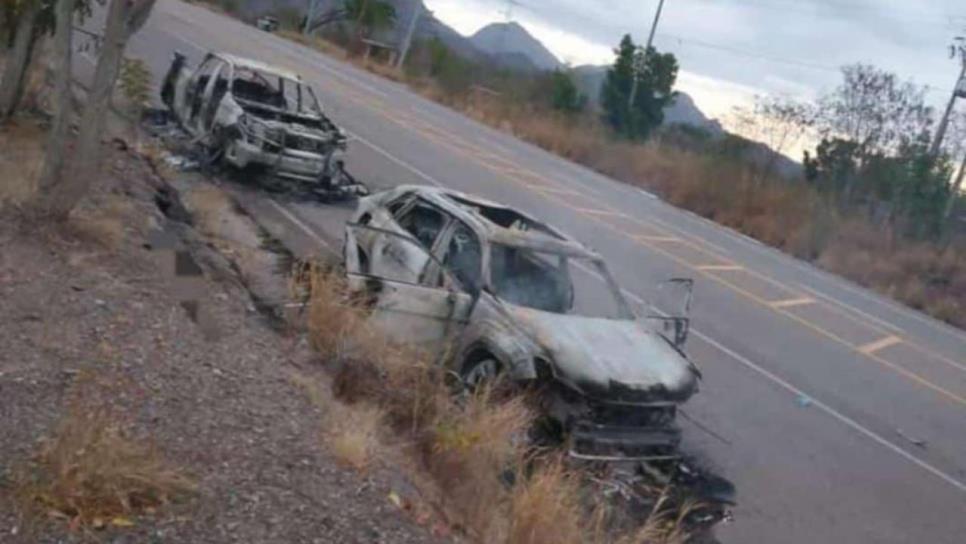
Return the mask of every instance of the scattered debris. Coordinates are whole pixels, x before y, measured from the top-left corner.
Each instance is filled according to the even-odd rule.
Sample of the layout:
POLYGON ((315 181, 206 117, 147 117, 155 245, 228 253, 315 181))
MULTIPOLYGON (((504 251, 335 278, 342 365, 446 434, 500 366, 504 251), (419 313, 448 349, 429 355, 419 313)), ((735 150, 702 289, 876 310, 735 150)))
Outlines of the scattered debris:
POLYGON ((896 431, 897 435, 901 437, 912 444, 920 448, 926 449, 928 443, 926 440, 918 438, 913 437, 904 432, 901 428, 897 428, 896 431))
POLYGON ((179 171, 192 171, 196 170, 200 167, 200 163, 197 161, 184 156, 171 154, 166 154, 162 160, 168 166, 179 171))

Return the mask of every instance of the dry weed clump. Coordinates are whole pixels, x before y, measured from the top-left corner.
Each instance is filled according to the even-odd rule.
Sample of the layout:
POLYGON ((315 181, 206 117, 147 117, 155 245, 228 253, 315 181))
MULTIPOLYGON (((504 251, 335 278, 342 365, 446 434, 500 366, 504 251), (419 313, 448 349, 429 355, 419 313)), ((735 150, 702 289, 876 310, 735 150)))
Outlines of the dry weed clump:
POLYGON ((130 201, 116 196, 110 196, 96 208, 80 208, 71 214, 69 223, 75 234, 81 238, 99 245, 109 250, 115 250, 119 248, 125 237, 126 224, 131 221, 134 215, 134 208, 130 201))
POLYGON ((620 536, 614 542, 618 544, 685 544, 692 536, 687 527, 686 518, 695 511, 702 508, 701 504, 695 501, 686 501, 677 508, 665 508, 666 497, 662 496, 654 507, 652 512, 644 523, 620 536))
POLYGON ((142 439, 130 438, 123 433, 116 422, 104 410, 85 410, 74 408, 49 440, 43 445, 33 464, 18 482, 19 494, 27 511, 70 520, 72 527, 90 526, 97 528, 108 525, 125 526, 133 523, 128 517, 150 512, 196 489, 193 481, 162 460, 157 450, 142 439))
POLYGON ((523 472, 527 457, 526 433, 532 423, 532 415, 524 399, 520 397, 502 398, 497 386, 484 388, 464 397, 461 403, 450 397, 451 406, 445 411, 440 412, 425 434, 421 443, 423 467, 446 492, 449 509, 469 532, 483 542, 505 542, 509 533, 508 523, 512 510, 509 477, 523 472))
POLYGON ((331 389, 319 382, 300 375, 292 375, 292 381, 304 390, 312 403, 323 413, 323 436, 331 452, 337 461, 358 471, 364 471, 369 467, 380 446, 380 430, 384 417, 382 410, 375 406, 362 404, 351 406, 344 404, 336 399, 331 389))
POLYGON ((577 544, 584 541, 583 534, 586 529, 587 515, 581 508, 579 483, 577 475, 567 470, 561 462, 553 461, 538 469, 524 481, 514 488, 511 500, 511 517, 509 534, 507 540, 507 544, 540 544, 550 542, 561 544, 577 544))
POLYGON ((44 160, 44 147, 46 138, 44 129, 35 122, 17 119, 7 122, 4 126, 0 126, 0 184, 0 209, 8 205, 19 206, 26 204, 36 191, 44 160))
POLYGON ((893 242, 896 236, 858 220, 851 220, 839 229, 817 261, 823 268, 844 276, 933 316, 960 327, 966 327, 966 252, 957 247, 940 247, 924 242, 893 242))
POLYGON ((305 290, 307 327, 309 339, 312 346, 324 359, 338 361, 345 359, 354 346, 370 347, 366 341, 369 335, 364 322, 364 311, 360 302, 350 299, 344 277, 318 264, 313 263, 295 275, 300 279, 301 285, 293 285, 293 291, 305 290))

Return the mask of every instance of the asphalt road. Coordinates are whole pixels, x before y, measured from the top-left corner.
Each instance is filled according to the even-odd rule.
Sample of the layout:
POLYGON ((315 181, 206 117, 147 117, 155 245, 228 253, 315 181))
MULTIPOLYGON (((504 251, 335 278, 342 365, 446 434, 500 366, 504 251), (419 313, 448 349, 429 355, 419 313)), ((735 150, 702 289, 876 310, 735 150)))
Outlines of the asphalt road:
MULTIPOLYGON (((705 373, 702 390, 685 409, 695 424, 684 419, 686 447, 701 454, 737 484, 739 496, 735 522, 718 530, 723 542, 906 542, 961 543, 966 541, 966 334, 670 205, 648 194, 558 158, 426 100, 398 85, 287 41, 200 8, 174 0, 161 0, 144 29, 132 41, 128 54, 147 60, 159 81, 175 48, 196 62, 207 49, 225 51, 293 68, 314 86, 330 115, 351 133, 349 170, 376 188, 412 183, 448 186, 516 206, 564 230, 601 253, 632 298, 647 298, 657 281, 673 276, 691 276, 697 280, 690 354, 705 373)), ((279 225, 312 244, 338 237, 343 210, 266 198, 260 205, 275 216, 279 225)))

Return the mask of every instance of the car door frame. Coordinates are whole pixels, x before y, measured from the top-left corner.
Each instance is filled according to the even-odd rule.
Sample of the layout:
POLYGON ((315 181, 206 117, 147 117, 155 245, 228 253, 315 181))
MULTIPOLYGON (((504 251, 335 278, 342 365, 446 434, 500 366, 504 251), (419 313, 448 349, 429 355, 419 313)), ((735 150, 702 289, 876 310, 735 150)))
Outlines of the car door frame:
MULTIPOLYGON (((350 270, 347 257, 345 273, 349 284, 359 289, 364 287, 369 301, 370 321, 378 323, 382 319, 389 320, 387 314, 398 312, 406 315, 405 319, 422 319, 425 326, 429 320, 443 324, 438 335, 438 362, 442 363, 447 353, 447 346, 451 344, 455 346, 459 331, 466 329, 480 293, 463 287, 458 280, 447 271, 435 253, 426 249, 419 240, 406 231, 405 233, 396 232, 387 228, 357 223, 346 223, 347 235, 352 228, 401 239, 425 252, 429 258, 416 283, 374 275, 370 271, 350 270), (425 297, 435 297, 438 301, 446 300, 449 313, 432 316, 387 306, 384 299, 387 286, 396 292, 417 293, 425 297), (436 269, 443 278, 442 286, 427 283, 428 277, 436 269)), ((357 235, 353 233, 347 239, 347 252, 359 250, 350 243, 357 235)), ((437 241, 441 240, 446 226, 437 241)), ((392 331, 386 331, 391 335, 392 331)))
MULTIPOLYGON (((372 221, 384 221, 374 226, 401 234, 401 238, 410 240, 418 247, 422 249, 431 257, 438 259, 441 242, 454 219, 453 215, 434 203, 417 195, 403 196, 408 199, 394 214, 386 207, 380 207, 373 211, 367 224, 373 225, 372 221), (400 224, 400 218, 410 212, 418 204, 422 204, 440 214, 442 218, 442 223, 438 233, 431 247, 427 247, 410 232, 400 224), (386 212, 381 215, 381 211, 386 212)), ((371 267, 377 258, 370 254, 378 250, 380 241, 375 241, 365 249, 371 267)))
POLYGON ((211 86, 211 82, 216 78, 209 78, 205 85, 205 89, 197 89, 202 72, 210 62, 217 66, 212 75, 219 73, 222 66, 228 62, 216 55, 208 53, 198 65, 189 77, 185 85, 183 93, 181 119, 182 124, 191 131, 197 131, 196 121, 204 105, 204 101, 199 105, 197 114, 193 112, 195 100, 202 100, 205 92, 211 86))
MULTIPOLYGON (((205 126, 205 122, 207 114, 210 109, 217 108, 217 104, 212 104, 214 90, 223 71, 231 72, 230 63, 218 57, 214 57, 219 64, 215 67, 206 83, 200 98, 201 102, 197 112, 190 121, 198 135, 208 135, 211 131, 212 126, 205 126)), ((214 116, 216 112, 211 111, 212 125, 214 124, 214 116)))

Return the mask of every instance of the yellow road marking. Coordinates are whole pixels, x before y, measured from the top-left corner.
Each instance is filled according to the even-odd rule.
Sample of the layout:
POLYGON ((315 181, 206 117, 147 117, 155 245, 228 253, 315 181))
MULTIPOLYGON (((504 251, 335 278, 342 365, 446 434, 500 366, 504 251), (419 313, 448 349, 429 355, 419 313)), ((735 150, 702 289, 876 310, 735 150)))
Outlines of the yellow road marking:
POLYGON ((889 336, 879 340, 866 344, 857 348, 857 350, 866 355, 871 355, 886 348, 897 344, 902 343, 902 339, 897 336, 889 336))
POLYGON ((533 189, 540 192, 553 193, 555 194, 570 195, 572 196, 580 194, 578 192, 566 189, 544 185, 534 185, 533 189))
POLYGON ((683 240, 681 238, 670 236, 638 235, 630 237, 634 240, 641 242, 680 242, 683 240))
POLYGON ((626 217, 623 213, 616 211, 589 208, 573 207, 572 209, 577 212, 583 214, 596 216, 611 217, 626 217))
POLYGON ((803 298, 780 300, 771 302, 770 305, 774 308, 787 308, 816 303, 815 299, 804 297, 803 298))
POLYGON ((744 270, 743 266, 732 264, 711 264, 709 265, 697 265, 693 267, 696 269, 702 271, 739 271, 744 270))

